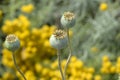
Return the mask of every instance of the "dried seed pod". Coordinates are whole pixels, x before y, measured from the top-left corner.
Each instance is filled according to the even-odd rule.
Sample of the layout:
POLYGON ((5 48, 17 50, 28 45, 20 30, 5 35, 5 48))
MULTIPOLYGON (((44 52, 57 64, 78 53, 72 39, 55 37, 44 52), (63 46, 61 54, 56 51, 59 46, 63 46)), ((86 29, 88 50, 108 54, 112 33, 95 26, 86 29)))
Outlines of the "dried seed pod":
POLYGON ((20 42, 18 38, 13 34, 11 34, 7 36, 4 43, 4 47, 11 51, 13 51, 17 50, 20 46, 20 42))
POLYGON ((50 38, 50 42, 51 46, 57 49, 62 49, 66 47, 67 45, 67 41, 68 41, 66 32, 63 30, 59 30, 61 29, 57 30, 52 34, 50 38))
POLYGON ((69 12, 66 12, 62 15, 61 20, 61 24, 62 24, 64 28, 70 28, 74 26, 75 24, 75 15, 73 13, 69 12))

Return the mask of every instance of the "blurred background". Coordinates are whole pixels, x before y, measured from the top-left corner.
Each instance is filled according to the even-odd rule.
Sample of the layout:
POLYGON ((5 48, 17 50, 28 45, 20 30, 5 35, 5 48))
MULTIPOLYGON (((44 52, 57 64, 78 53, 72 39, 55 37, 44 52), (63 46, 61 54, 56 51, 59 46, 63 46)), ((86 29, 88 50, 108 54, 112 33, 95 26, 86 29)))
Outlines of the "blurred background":
MULTIPOLYGON (((12 58, 12 53, 4 48, 3 45, 5 38, 8 34, 13 34, 17 35, 20 40, 21 46, 19 50, 15 53, 16 57, 17 63, 26 76, 27 80, 61 80, 60 72, 59 72, 57 60, 56 50, 51 47, 49 42, 49 38, 54 31, 57 27, 61 27, 60 20, 61 17, 64 12, 69 11, 73 12, 76 16, 76 23, 74 27, 70 31, 70 35, 73 53, 72 57, 67 70, 67 80, 118 80, 118 76, 120 72, 120 0, 0 0, 0 80, 24 80, 21 76, 17 71, 14 65, 12 58)), ((64 68, 69 51, 67 47, 66 49, 62 50, 62 67, 64 68)))

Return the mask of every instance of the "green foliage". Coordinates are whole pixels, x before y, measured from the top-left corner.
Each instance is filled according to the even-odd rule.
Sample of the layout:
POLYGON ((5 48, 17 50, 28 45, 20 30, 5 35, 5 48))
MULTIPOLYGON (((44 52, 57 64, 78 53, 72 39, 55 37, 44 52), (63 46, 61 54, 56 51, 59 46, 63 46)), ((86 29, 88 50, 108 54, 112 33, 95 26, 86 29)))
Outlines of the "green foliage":
POLYGON ((77 43, 74 43, 74 49, 76 49, 78 48, 76 47, 80 47, 77 51, 75 50, 75 53, 78 53, 79 53, 80 49, 82 50, 89 51, 90 48, 94 46, 98 47, 99 49, 103 51, 104 50, 108 50, 109 52, 113 52, 118 53, 119 51, 120 44, 119 39, 120 39, 119 36, 120 32, 119 34, 120 28, 119 29, 120 22, 119 24, 119 19, 116 18, 117 14, 118 15, 120 7, 117 6, 120 5, 116 2, 117 3, 109 3, 110 6, 109 6, 107 11, 103 12, 101 11, 97 11, 94 16, 94 18, 90 17, 92 16, 86 16, 89 17, 85 19, 85 23, 81 22, 77 23, 75 27, 77 28, 73 28, 73 29, 75 33, 73 34, 75 34, 73 42, 74 41, 77 43))

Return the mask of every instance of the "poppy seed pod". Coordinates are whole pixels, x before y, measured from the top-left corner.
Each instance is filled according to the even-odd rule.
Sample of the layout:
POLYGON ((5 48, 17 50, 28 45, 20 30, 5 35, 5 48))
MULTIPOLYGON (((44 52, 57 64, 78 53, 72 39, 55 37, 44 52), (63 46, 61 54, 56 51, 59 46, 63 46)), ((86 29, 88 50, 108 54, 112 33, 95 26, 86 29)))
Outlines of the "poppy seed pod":
POLYGON ((13 34, 11 34, 7 36, 4 43, 4 47, 11 51, 13 51, 17 50, 20 46, 20 42, 18 38, 13 34))
POLYGON ((61 24, 62 24, 64 28, 70 28, 74 26, 75 24, 75 15, 73 13, 69 12, 66 12, 62 15, 61 20, 61 24))
POLYGON ((51 46, 55 48, 56 49, 62 49, 66 47, 67 45, 67 41, 68 41, 66 32, 63 30, 57 30, 51 35, 50 40, 50 42, 51 46))

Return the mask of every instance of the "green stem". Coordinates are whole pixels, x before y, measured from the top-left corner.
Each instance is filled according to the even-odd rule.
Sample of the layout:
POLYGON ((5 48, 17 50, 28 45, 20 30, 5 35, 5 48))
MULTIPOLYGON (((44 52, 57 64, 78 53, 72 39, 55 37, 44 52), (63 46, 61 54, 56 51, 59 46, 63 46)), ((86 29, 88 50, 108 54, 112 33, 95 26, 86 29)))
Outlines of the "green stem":
POLYGON ((118 80, 120 80, 120 73, 118 73, 118 80))
POLYGON ((58 62, 59 69, 62 77, 62 80, 65 80, 65 77, 64 77, 61 65, 61 61, 60 54, 60 50, 57 50, 58 62))
POLYGON ((66 33, 67 31, 68 42, 69 54, 69 56, 68 56, 66 64, 64 70, 64 76, 66 76, 66 71, 71 58, 72 54, 72 48, 70 43, 69 30, 67 28, 66 33))
POLYGON ((17 65, 15 57, 15 53, 12 53, 12 55, 14 63, 15 66, 18 71, 24 79, 25 80, 27 80, 23 73, 17 65))

